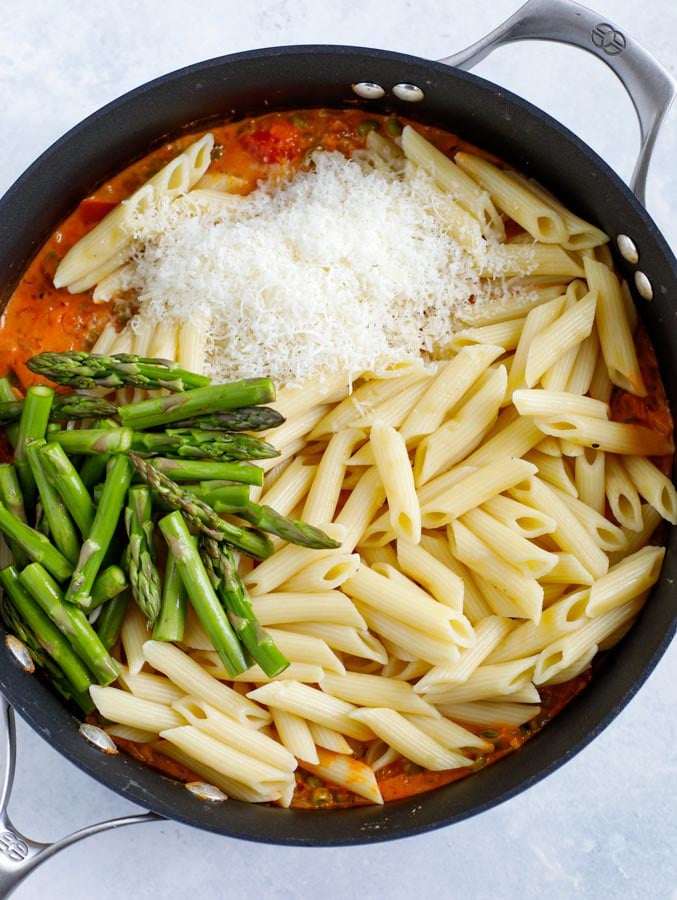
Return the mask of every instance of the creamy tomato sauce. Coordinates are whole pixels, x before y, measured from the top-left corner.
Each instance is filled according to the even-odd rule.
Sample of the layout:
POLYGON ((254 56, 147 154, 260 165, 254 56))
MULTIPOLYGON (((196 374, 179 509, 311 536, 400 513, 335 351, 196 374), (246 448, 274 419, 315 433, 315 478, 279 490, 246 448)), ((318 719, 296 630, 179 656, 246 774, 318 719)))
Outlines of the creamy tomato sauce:
MULTIPOLYGON (((52 278, 60 259, 70 247, 120 202, 199 136, 195 133, 165 144, 105 183, 83 201, 48 240, 31 263, 0 318, 0 375, 8 375, 20 390, 41 380, 26 368, 25 359, 44 350, 91 349, 103 327, 111 320, 123 326, 134 311, 129 303, 94 304, 89 293, 73 295, 53 287, 52 278)), ((406 120, 373 116, 358 110, 339 111, 320 109, 270 114, 210 128, 216 140, 210 173, 228 175, 232 192, 247 194, 262 179, 281 177, 302 166, 308 154, 316 148, 340 151, 347 155, 364 146, 369 131, 376 128, 391 136, 400 132, 406 120)), ((490 752, 475 751, 475 760, 466 768, 431 773, 403 760, 378 770, 376 774, 385 802, 415 795, 468 776, 516 749, 537 732, 591 680, 590 670, 570 682, 541 689, 542 713, 526 724, 515 728, 498 722, 479 727, 463 723, 468 729, 485 737, 495 748, 490 752)), ((611 405, 613 419, 641 423, 665 435, 672 434, 672 422, 653 349, 643 329, 638 331, 638 352, 649 397, 642 399, 615 390, 611 405)), ((327 784, 299 768, 293 807, 309 808, 359 806, 368 802, 339 786, 327 784)), ((162 742, 150 745, 115 738, 119 747, 171 778, 181 781, 202 781, 193 771, 162 754, 162 742)), ((417 129, 447 155, 464 148, 498 162, 495 158, 438 129, 417 125, 417 129)), ((521 229, 508 219, 506 229, 509 235, 521 229)), ((667 471, 670 459, 656 461, 667 471)), ((358 759, 366 747, 355 746, 358 759)))

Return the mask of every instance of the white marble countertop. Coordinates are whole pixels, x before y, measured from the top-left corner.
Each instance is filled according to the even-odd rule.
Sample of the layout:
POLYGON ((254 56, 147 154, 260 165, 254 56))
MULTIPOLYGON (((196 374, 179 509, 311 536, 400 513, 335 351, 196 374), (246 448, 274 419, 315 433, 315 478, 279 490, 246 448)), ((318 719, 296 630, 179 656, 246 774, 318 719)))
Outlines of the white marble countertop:
MULTIPOLYGON (((659 900, 677 896, 675 795, 677 734, 673 700, 677 673, 677 648, 673 645, 636 698, 591 745, 550 777, 508 803, 455 826, 399 842, 363 847, 312 850, 249 844, 206 833, 168 821, 108 832, 71 848, 45 864, 15 891, 17 900, 152 898, 208 898, 290 900, 354 898, 377 900, 423 895, 427 900, 513 898, 659 900)), ((379 47, 437 59, 471 43, 514 11, 517 0, 447 0, 364 0, 360 3, 256 0, 203 0, 195 4, 149 0, 23 0, 4 12, 0 26, 0 104, 3 125, 0 143, 0 194, 57 136, 114 97, 154 77, 196 61, 250 48, 297 43, 328 43, 379 47)), ((542 106, 584 137, 626 180, 632 168, 639 138, 632 108, 612 74, 586 56, 569 48, 537 44, 503 49, 476 70, 542 106)), ((15 795, 10 808, 15 825, 36 839, 49 840, 93 820, 127 814, 136 809, 74 768, 20 722, 20 750, 15 795)), ((595 5, 601 20, 615 21, 674 72, 677 61, 677 6, 674 0, 600 0, 595 5)), ((677 109, 673 111, 660 139, 649 179, 648 207, 673 246, 677 248, 677 166, 677 109)))

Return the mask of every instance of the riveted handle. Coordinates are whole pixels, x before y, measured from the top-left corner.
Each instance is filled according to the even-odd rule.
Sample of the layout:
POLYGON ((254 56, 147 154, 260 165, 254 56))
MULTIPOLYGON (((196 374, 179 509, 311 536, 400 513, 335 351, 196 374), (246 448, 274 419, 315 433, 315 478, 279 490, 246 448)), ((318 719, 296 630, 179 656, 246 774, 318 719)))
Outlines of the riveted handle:
POLYGON ((591 53, 608 65, 620 80, 628 93, 638 116, 641 140, 639 153, 630 183, 631 187, 641 202, 645 203, 646 179, 651 156, 658 133, 677 92, 677 83, 662 65, 638 43, 614 24, 597 13, 571 0, 529 0, 519 10, 485 37, 469 47, 439 61, 467 71, 500 46, 522 40, 544 40, 573 45, 591 53))
POLYGON ((31 840, 16 829, 8 815, 7 808, 12 792, 16 755, 16 732, 13 709, 0 694, 0 900, 9 897, 20 883, 38 866, 62 850, 78 841, 97 833, 126 825, 156 820, 161 818, 152 813, 137 814, 96 823, 76 831, 52 843, 44 843, 31 840))

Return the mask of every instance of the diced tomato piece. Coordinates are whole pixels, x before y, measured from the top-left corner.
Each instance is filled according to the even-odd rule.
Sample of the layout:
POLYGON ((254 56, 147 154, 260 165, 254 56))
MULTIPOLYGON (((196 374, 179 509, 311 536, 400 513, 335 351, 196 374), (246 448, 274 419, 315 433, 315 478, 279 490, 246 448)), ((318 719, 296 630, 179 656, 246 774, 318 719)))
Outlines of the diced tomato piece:
POLYGON ((95 198, 87 198, 81 202, 78 210, 80 218, 84 224, 95 224, 102 220, 117 204, 113 202, 94 199, 95 198))
POLYGON ((300 156, 303 152, 302 139, 302 131, 290 122, 280 119, 272 123, 268 129, 252 132, 242 136, 242 143, 246 150, 259 161, 263 163, 279 163, 292 160, 300 156))

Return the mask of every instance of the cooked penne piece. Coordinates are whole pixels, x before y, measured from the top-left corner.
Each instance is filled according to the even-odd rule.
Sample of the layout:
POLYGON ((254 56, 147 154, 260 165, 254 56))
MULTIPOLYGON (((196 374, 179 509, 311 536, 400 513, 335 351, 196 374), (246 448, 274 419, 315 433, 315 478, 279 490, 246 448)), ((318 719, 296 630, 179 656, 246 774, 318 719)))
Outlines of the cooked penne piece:
POLYGON ((441 362, 432 380, 425 392, 403 422, 399 430, 408 447, 414 446, 423 437, 435 431, 442 423, 445 417, 449 413, 481 375, 504 351, 502 347, 488 344, 477 344, 464 347, 450 360, 441 362))
POLYGON ((454 332, 450 344, 452 350, 459 352, 465 348, 479 345, 494 346, 500 347, 504 352, 514 350, 519 342, 525 319, 520 319, 507 320, 494 324, 464 329, 454 332))
POLYGON ((91 685, 89 691, 93 702, 100 714, 108 720, 157 734, 164 729, 177 727, 185 724, 185 719, 168 705, 141 698, 118 688, 95 685, 91 685))
POLYGON ((350 714, 351 718, 365 724, 386 743, 406 758, 432 771, 462 767, 470 764, 470 760, 457 751, 449 750, 400 713, 390 708, 373 708, 371 709, 356 709, 350 714))
POLYGON ((419 443, 415 453, 413 473, 418 488, 435 476, 455 465, 477 446, 488 428, 495 422, 507 388, 507 373, 504 365, 487 370, 476 383, 474 392, 460 408, 454 413, 453 417, 432 434, 427 436, 419 443))
POLYGON ((377 423, 372 426, 370 434, 370 442, 374 452, 375 462, 386 496, 389 512, 389 519, 396 537, 403 539, 415 544, 421 540, 421 514, 414 480, 414 476, 404 439, 395 429, 390 426, 377 423))
MULTIPOLYGON (((347 463, 356 446, 366 439, 365 431, 348 428, 338 432, 330 438, 308 491, 301 518, 305 521, 315 524, 332 521, 339 498, 347 463)), ((279 508, 273 503, 269 503, 274 508, 279 508)))
POLYGON ((493 497, 511 488, 535 474, 537 468, 532 464, 520 459, 507 459, 489 463, 472 472, 449 488, 424 501, 422 493, 418 496, 421 502, 422 523, 424 527, 442 527, 472 509, 484 503, 493 497))
POLYGON ((496 588, 507 602, 504 614, 520 618, 529 618, 536 622, 540 620, 543 602, 543 590, 534 577, 526 575, 494 553, 492 548, 474 533, 460 520, 456 520, 449 525, 448 534, 452 553, 462 562, 496 588))
POLYGON ((276 730, 281 742, 288 751, 302 763, 318 763, 319 761, 314 738, 309 724, 304 718, 280 709, 271 709, 271 713, 276 730))
POLYGON ((574 480, 578 497, 584 503, 602 515, 605 509, 606 485, 606 454, 601 451, 585 447, 582 453, 575 458, 574 469, 574 480))
POLYGON ((534 387, 562 356, 580 345, 590 334, 594 324, 597 296, 594 292, 590 291, 586 296, 567 309, 556 319, 533 338, 528 349, 525 370, 525 380, 528 387, 534 387))
POLYGON ((484 236, 499 240, 505 240, 505 231, 502 221, 487 192, 480 188, 477 183, 432 144, 410 126, 406 125, 402 133, 402 148, 408 158, 425 171, 431 174, 441 189, 450 194, 454 201, 474 216, 480 224, 484 236))
POLYGON ((399 660, 411 661, 422 660, 432 665, 443 664, 456 660, 459 656, 458 646, 447 637, 437 637, 423 631, 404 621, 365 603, 356 600, 357 606, 371 630, 377 634, 390 654, 399 660))
POLYGON ((496 205, 527 232, 537 241, 560 244, 566 242, 568 235, 566 227, 558 211, 541 197, 531 190, 527 184, 512 178, 508 174, 486 159, 469 153, 457 152, 454 159, 457 165, 477 182, 483 189, 487 191, 496 205))
POLYGON ((503 495, 498 494, 485 502, 478 508, 482 509, 498 521, 506 525, 526 539, 533 539, 552 532, 556 530, 556 522, 551 516, 503 495))
POLYGON ((672 524, 677 524, 677 491, 672 483, 650 460, 634 455, 627 455, 622 458, 621 463, 639 493, 661 516, 672 524))
MULTIPOLYGON (((310 463, 302 457, 296 457, 287 464, 277 478, 271 482, 270 474, 266 477, 263 491, 256 502, 273 508, 282 515, 290 515, 306 496, 317 474, 318 466, 310 463)), ((331 522, 331 515, 322 522, 331 522)))
POLYGON ((100 281, 102 268, 113 259, 117 261, 122 253, 124 261, 127 257, 133 236, 135 212, 147 209, 159 195, 172 199, 184 193, 192 187, 205 172, 211 160, 210 154, 214 143, 213 135, 207 133, 166 165, 128 198, 116 207, 64 255, 53 278, 56 287, 66 287, 76 293, 87 289, 100 281))
POLYGON ((462 651, 459 659, 454 663, 431 668, 414 686, 415 692, 419 694, 446 685, 457 684, 466 681, 475 669, 484 662, 494 649, 512 629, 513 625, 509 619, 497 616, 489 616, 475 624, 476 641, 475 645, 462 651))
POLYGON ((462 612, 463 604, 464 586, 461 578, 455 572, 420 545, 416 545, 404 540, 398 540, 396 547, 397 556, 395 561, 400 567, 403 573, 422 585, 438 601, 458 612, 462 612))
POLYGON ((347 789, 365 798, 373 803, 382 804, 383 799, 372 768, 364 763, 344 754, 337 754, 325 749, 318 749, 317 753, 319 760, 319 764, 311 764, 304 761, 304 768, 317 776, 347 789))
POLYGON ((584 278, 585 272, 577 257, 559 245, 543 243, 524 244, 518 243, 490 245, 484 263, 479 270, 482 277, 510 277, 524 275, 553 277, 558 280, 563 279, 584 278))
POLYGON ((353 753, 353 749, 349 743, 342 735, 335 731, 310 721, 308 725, 314 744, 318 747, 337 753, 350 755, 353 753))
POLYGON ((621 526, 634 531, 640 531, 643 524, 640 495, 621 462, 621 458, 613 454, 606 454, 605 471, 605 495, 614 518, 621 526))
POLYGON ((490 539, 491 549, 512 567, 525 576, 538 579, 548 574, 558 562, 555 554, 543 549, 497 520, 484 510, 478 508, 469 511, 457 520, 461 523, 480 539, 490 539))
POLYGON ((610 378, 613 383, 637 396, 646 396, 646 389, 639 367, 631 329, 626 313, 620 283, 613 271, 604 264, 587 257, 584 261, 585 275, 591 291, 597 292, 598 298, 596 313, 596 322, 602 351, 610 378))
POLYGON ((531 656, 496 664, 487 664, 477 667, 462 684, 439 686, 426 692, 427 700, 440 708, 440 704, 457 703, 465 703, 492 697, 508 695, 516 692, 531 682, 538 655, 531 656))
POLYGON ((552 534, 552 538, 561 549, 574 555, 594 578, 601 577, 608 569, 608 558, 598 544, 590 539, 590 533, 580 522, 576 514, 571 511, 565 500, 566 496, 536 477, 531 477, 526 482, 511 489, 512 496, 517 500, 548 514, 554 518, 558 526, 552 534))
POLYGON ((191 725, 219 740, 220 742, 257 760, 282 771, 294 771, 298 764, 292 754, 269 736, 248 726, 244 725, 202 700, 187 696, 173 702, 173 709, 191 725))
POLYGON ((185 725, 162 730, 160 736, 203 764, 219 772, 227 772, 230 778, 265 796, 286 794, 289 787, 293 790, 294 782, 293 772, 275 767, 254 758, 249 754, 234 749, 211 735, 191 725, 185 725))
POLYGON ((386 650, 378 639, 365 628, 358 629, 353 626, 342 625, 333 623, 300 623, 290 623, 289 628, 297 633, 310 636, 324 641, 329 647, 352 656, 374 661, 383 665, 387 664, 388 656, 386 650))
POLYGON ((665 554, 665 547, 647 546, 621 560, 591 586, 589 599, 586 609, 587 615, 592 617, 602 615, 622 605, 654 585, 658 579, 665 554))
MULTIPOLYGON (((359 628, 365 628, 364 621, 355 608, 349 597, 338 590, 315 593, 292 593, 280 591, 267 594, 258 594, 251 597, 254 613, 262 626, 309 622, 321 622, 347 625, 359 628)), ((349 579, 344 583, 343 588, 353 579, 349 579)))
POLYGON ((185 692, 174 684, 166 677, 142 671, 133 674, 125 666, 120 666, 120 674, 117 680, 126 690, 138 697, 158 703, 170 705, 176 700, 184 696, 185 692))
POLYGON ((144 656, 153 668, 164 674, 176 685, 188 694, 203 700, 242 723, 252 724, 256 728, 271 721, 269 713, 261 707, 247 699, 209 674, 187 654, 174 645, 166 642, 146 641, 143 647, 144 656))
POLYGON ((536 388, 515 390, 512 396, 512 402, 522 416, 549 416, 560 415, 565 418, 570 415, 586 416, 592 418, 609 419, 609 409, 607 404, 591 398, 562 392, 550 391, 536 388))
POLYGON ((537 466, 539 477, 545 481, 572 496, 576 497, 579 495, 565 456, 555 456, 542 453, 536 449, 534 449, 525 454, 525 459, 537 466))
POLYGON ((294 681, 272 682, 247 693, 250 699, 268 706, 290 712, 331 729, 339 730, 342 734, 360 740, 369 740, 373 738, 373 732, 368 728, 351 719, 350 714, 355 709, 355 705, 324 693, 320 690, 294 681))
POLYGON ((439 714, 435 708, 424 701, 414 690, 408 682, 371 674, 349 672, 343 675, 327 674, 321 685, 321 689, 331 695, 360 706, 373 707, 385 707, 406 713, 414 713, 420 716, 438 717, 439 714))
POLYGON ((464 703, 441 703, 437 706, 443 714, 454 720, 472 725, 495 726, 511 725, 518 726, 527 723, 540 714, 541 706, 520 703, 476 701, 464 703))
POLYGON ((150 636, 146 619, 141 612, 138 606, 134 603, 128 603, 120 634, 120 639, 124 652, 128 670, 133 675, 140 672, 145 662, 143 646, 150 636))
MULTIPOLYGON (((334 555, 338 551, 333 549, 321 550, 300 547, 291 543, 279 549, 270 557, 257 565, 251 572, 246 574, 243 580, 249 592, 252 596, 269 593, 273 591, 307 565, 320 559, 334 555)), ((342 542, 338 552, 352 552, 345 547, 344 539, 346 534, 345 527, 335 524, 322 524, 322 530, 335 540, 342 542)))

